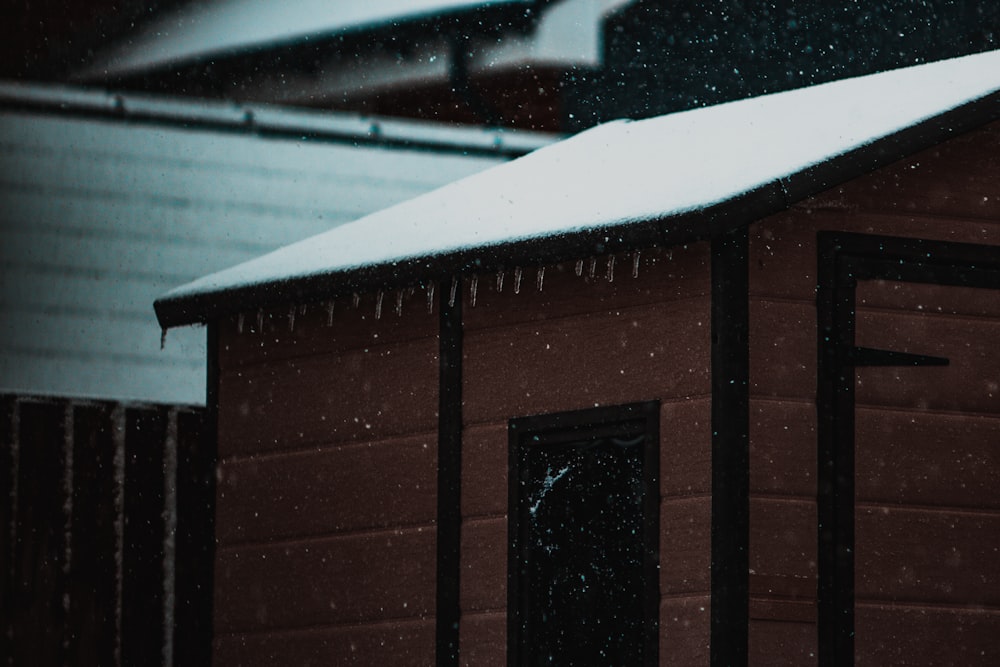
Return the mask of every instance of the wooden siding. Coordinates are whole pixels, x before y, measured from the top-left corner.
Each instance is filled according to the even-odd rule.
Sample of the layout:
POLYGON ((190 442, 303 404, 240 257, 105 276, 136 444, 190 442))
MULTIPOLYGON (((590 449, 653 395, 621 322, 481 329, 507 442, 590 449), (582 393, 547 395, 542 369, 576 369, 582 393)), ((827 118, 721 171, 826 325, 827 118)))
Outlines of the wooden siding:
POLYGON ((404 295, 402 315, 395 314, 395 299, 386 298, 380 319, 374 316, 374 296, 364 295, 356 309, 350 302, 336 304, 331 321, 323 306, 295 307, 294 322, 289 311, 262 313, 260 328, 255 314, 240 318, 220 323, 220 369, 219 462, 214 661, 220 665, 265 665, 278 659, 289 664, 430 664, 434 657, 437 449, 437 313, 427 314, 425 293, 404 295))
POLYGON ((593 262, 585 260, 579 277, 574 263, 546 267, 541 278, 536 268, 522 272, 519 293, 514 293, 515 271, 477 277, 476 306, 467 287, 463 308, 465 325, 461 617, 461 654, 463 664, 506 665, 508 451, 507 422, 508 418, 659 398, 661 402, 660 664, 669 665, 707 664, 709 628, 710 482, 710 339, 708 246, 704 244, 668 251, 644 251, 639 254, 637 277, 633 277, 634 255, 618 255, 611 270, 607 256, 593 262))
MULTIPOLYGON (((1000 202, 994 186, 1000 177, 1000 125, 992 125, 832 189, 751 226, 751 663, 756 664, 816 664, 816 308, 816 235, 821 229, 1000 245, 1000 202)), ((965 289, 883 284, 858 288, 858 344, 948 356, 952 365, 940 368, 868 368, 859 373, 857 418, 858 640, 858 664, 896 664, 905 659, 901 648, 931 664, 950 664, 924 632, 943 618, 961 618, 962 625, 948 624, 966 634, 969 651, 987 647, 998 626, 996 601, 973 591, 970 581, 946 579, 954 589, 940 601, 903 606, 906 588, 892 591, 894 612, 889 614, 883 580, 898 579, 859 549, 869 535, 899 534, 888 563, 923 541, 933 544, 945 525, 975 526, 965 533, 996 536, 996 460, 986 443, 996 443, 998 424, 995 342, 1000 334, 997 295, 970 296, 965 289), (944 515, 923 512, 924 506, 939 504, 959 509, 944 515), (948 606, 959 602, 982 605, 980 614, 948 606), (939 456, 944 443, 959 447, 953 458, 939 456), (877 440, 881 447, 867 451, 862 442, 877 440), (901 536, 914 530, 912 544, 901 536)), ((911 566, 923 568, 920 579, 942 576, 948 554, 941 551, 915 556, 911 566)), ((965 549, 971 576, 984 574, 971 565, 998 545, 975 545, 965 536, 946 548, 965 549)))
POLYGON ((93 120, 0 110, 0 311, 0 389, 33 393, 203 404, 205 340, 203 329, 189 328, 170 331, 164 351, 159 350, 160 333, 151 308, 153 300, 168 289, 412 197, 503 161, 500 157, 466 157, 455 153, 261 138, 251 135, 105 120, 93 120))

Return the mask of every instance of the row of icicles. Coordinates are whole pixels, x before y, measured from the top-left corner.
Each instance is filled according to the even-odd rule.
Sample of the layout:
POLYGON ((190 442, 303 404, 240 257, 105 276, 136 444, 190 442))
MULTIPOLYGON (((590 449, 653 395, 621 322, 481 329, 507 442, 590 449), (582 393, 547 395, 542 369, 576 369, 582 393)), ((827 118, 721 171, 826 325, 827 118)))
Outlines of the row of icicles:
MULTIPOLYGON (((581 277, 585 274, 592 279, 598 274, 598 258, 591 258, 587 260, 576 260, 574 275, 581 277)), ((394 310, 396 316, 401 316, 404 298, 415 293, 415 287, 397 289, 394 310)), ((297 315, 306 314, 307 308, 305 304, 289 306, 288 321, 289 330, 293 332, 297 315)), ((615 255, 608 255, 603 272, 607 282, 614 282, 616 260, 615 255)), ((470 301, 473 308, 476 304, 480 275, 474 273, 470 279, 470 301)), ((513 273, 513 290, 515 294, 520 294, 524 271, 521 267, 515 267, 513 273)), ((375 319, 380 319, 382 315, 385 290, 377 290, 374 313, 375 319)), ((427 313, 433 313, 435 282, 428 282, 425 287, 427 294, 427 313)), ((458 276, 451 281, 448 305, 454 306, 461 281, 458 276)), ((638 278, 641 256, 639 251, 631 252, 632 268, 632 278, 638 278)), ((323 303, 327 317, 327 326, 332 326, 335 307, 335 300, 323 303)), ((544 284, 545 267, 541 266, 537 270, 535 283, 537 291, 542 292, 544 284)), ((496 293, 502 293, 505 281, 505 271, 501 270, 496 273, 496 293)), ((256 314, 256 331, 263 332, 264 311, 261 307, 256 314)), ((245 327, 245 313, 239 313, 237 320, 237 331, 242 334, 245 327)), ((353 293, 351 299, 353 308, 359 308, 361 297, 358 293, 353 293)))

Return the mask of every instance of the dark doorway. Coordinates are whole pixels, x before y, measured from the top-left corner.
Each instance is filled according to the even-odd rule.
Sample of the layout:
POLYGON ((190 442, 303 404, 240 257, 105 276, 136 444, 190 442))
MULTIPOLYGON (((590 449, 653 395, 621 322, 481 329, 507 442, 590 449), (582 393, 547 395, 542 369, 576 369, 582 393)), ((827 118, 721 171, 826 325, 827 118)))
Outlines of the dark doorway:
POLYGON ((819 635, 820 665, 994 665, 996 637, 1000 630, 1000 576, 995 565, 1000 541, 1000 498, 995 481, 1000 474, 1000 349, 1000 248, 962 244, 848 234, 820 235, 819 348, 819 635))
POLYGON ((509 585, 509 665, 653 665, 657 663, 659 493, 658 488, 658 401, 639 404, 511 420, 509 429, 511 463, 509 585))

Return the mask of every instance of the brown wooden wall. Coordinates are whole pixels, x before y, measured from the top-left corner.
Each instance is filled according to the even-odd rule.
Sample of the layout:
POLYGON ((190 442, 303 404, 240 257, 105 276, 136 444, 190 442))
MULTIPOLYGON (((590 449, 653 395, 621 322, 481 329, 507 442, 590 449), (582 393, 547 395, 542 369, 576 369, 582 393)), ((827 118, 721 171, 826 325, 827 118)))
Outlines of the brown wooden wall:
POLYGON ((546 267, 540 292, 536 270, 525 271, 518 294, 513 293, 513 274, 505 274, 503 290, 497 293, 497 276, 479 277, 476 307, 465 301, 464 422, 462 511, 461 658, 463 665, 506 665, 508 451, 507 424, 508 418, 654 399, 661 399, 661 562, 660 664, 669 665, 707 664, 709 627, 710 466, 710 345, 708 245, 639 254, 638 277, 633 277, 634 255, 617 256, 609 282, 608 258, 600 259, 591 278, 588 260, 577 277, 575 263, 546 267))
POLYGON ((434 659, 436 473, 438 376, 437 312, 429 316, 424 294, 403 294, 401 315, 395 315, 396 295, 385 295, 378 320, 374 296, 365 295, 355 309, 349 300, 336 303, 331 322, 323 306, 263 313, 261 333, 256 312, 219 325, 219 458, 214 659, 218 665, 327 664, 427 665, 434 659))
MULTIPOLYGON (((1000 546, 1000 498, 985 479, 997 480, 998 393, 988 385, 1000 375, 994 351, 1000 336, 1000 294, 946 294, 939 288, 878 284, 858 287, 858 344, 952 357, 951 366, 935 369, 866 369, 859 374, 857 401, 857 646, 858 664, 901 664, 903 649, 931 664, 945 664, 943 651, 957 639, 933 634, 942 614, 966 614, 969 642, 995 642, 998 609, 998 599, 973 585, 989 555, 967 536, 976 534, 994 549, 1000 546), (931 599, 908 597, 903 584, 889 590, 884 582, 898 578, 885 567, 916 567, 916 578, 939 578, 953 587, 931 599), (945 577, 947 555, 939 550, 949 525, 974 523, 952 546, 969 558, 945 577), (967 461, 949 463, 936 446, 958 435, 965 441, 967 461), (874 558, 880 548, 869 536, 890 531, 911 536, 895 543, 898 552, 874 558), (913 484, 928 465, 940 472, 939 483, 913 484), (884 615, 887 606, 906 607, 905 614, 884 615), (967 608, 969 602, 988 610, 977 616, 967 608), (961 491, 944 479, 960 479, 961 491), (922 543, 940 545, 924 553, 922 543), (898 521, 883 520, 889 511, 898 521)), ((816 235, 821 229, 1000 245, 1000 126, 994 125, 837 187, 751 227, 750 267, 751 313, 751 663, 761 665, 816 664, 816 358, 816 235)), ((989 576, 978 585, 997 591, 995 550, 989 576)))

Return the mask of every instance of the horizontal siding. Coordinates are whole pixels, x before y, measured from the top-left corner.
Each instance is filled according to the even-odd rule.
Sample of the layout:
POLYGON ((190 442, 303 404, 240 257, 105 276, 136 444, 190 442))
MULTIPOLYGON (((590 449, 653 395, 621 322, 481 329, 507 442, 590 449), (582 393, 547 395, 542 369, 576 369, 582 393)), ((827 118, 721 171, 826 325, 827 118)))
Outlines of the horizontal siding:
POLYGON ((856 607, 855 666, 860 667, 879 667, 885 665, 911 665, 919 667, 994 667, 1000 660, 1000 611, 943 608, 931 606, 912 606, 882 605, 861 603, 856 607))
MULTIPOLYGON (((172 360, 155 354, 138 358, 124 357, 118 353, 110 354, 92 354, 84 358, 77 352, 72 352, 60 347, 58 341, 40 341, 29 348, 5 349, 0 355, 0 376, 12 392, 29 394, 39 392, 39 386, 44 386, 47 394, 88 398, 106 398, 109 382, 131 396, 144 396, 153 391, 166 403, 204 403, 204 383, 191 387, 190 378, 204 376, 203 362, 197 357, 204 357, 205 333, 203 329, 173 330, 169 336, 170 343, 188 349, 190 358, 183 360, 172 360)), ((94 335, 91 331, 74 334, 63 332, 59 340, 70 335, 94 335)), ((152 343, 157 351, 159 343, 152 343)))
POLYGON ((763 498, 758 496, 750 499, 750 594, 752 599, 771 599, 808 601, 815 599, 817 583, 816 576, 816 499, 782 498, 763 498))
POLYGON ((816 409, 815 403, 809 400, 761 399, 750 399, 750 488, 752 493, 806 497, 816 497, 817 456, 816 409))
POLYGON ((991 417, 859 407, 856 412, 856 498, 857 502, 988 509, 1000 512, 1000 495, 997 491, 997 481, 1000 477, 1000 415, 991 417))
POLYGON ((503 161, 499 159, 390 148, 270 139, 244 135, 20 113, 4 112, 0 114, 0 281, 0 305, 5 316, 0 332, 0 361, 17 372, 3 374, 2 389, 135 400, 204 402, 204 346, 177 345, 185 336, 168 336, 166 353, 159 352, 159 330, 152 312, 152 301, 172 287, 412 197, 503 161), (50 359, 75 359, 54 378, 50 359), (165 357, 176 367, 165 382, 160 378, 165 357), (118 327, 124 320, 136 323, 134 327, 118 327))
MULTIPOLYGON (((6 228, 14 230, 60 232, 70 237, 105 239, 129 239, 157 244, 197 245, 207 243, 258 253, 271 249, 275 243, 289 242, 330 229, 330 220, 342 220, 352 212, 345 210, 333 218, 327 214, 304 215, 304 210, 290 205, 286 210, 255 206, 252 199, 213 206, 208 202, 185 202, 168 195, 151 199, 126 191, 63 191, 52 185, 41 184, 16 186, 0 179, 0 189, 5 202, 4 210, 0 211, 6 228), (145 220, 154 205, 161 217, 169 215, 170 225, 129 225, 128 221, 145 220)), ((346 199, 342 202, 349 205, 352 201, 346 199)))
POLYGON ((437 427, 437 339, 422 339, 399 345, 348 351, 342 354, 299 358, 241 369, 223 370, 220 378, 219 455, 224 457, 349 442, 359 442, 417 433, 435 432, 437 427))
POLYGON ((217 524, 216 538, 222 544, 266 541, 367 529, 433 523, 436 517, 436 432, 427 435, 318 449, 288 454, 222 460, 218 471, 217 524))
POLYGON ((171 278, 179 278, 184 273, 191 271, 203 272, 216 262, 226 265, 241 262, 247 251, 220 246, 214 249, 212 255, 206 257, 205 248, 195 244, 144 243, 142 248, 137 250, 135 240, 124 238, 113 239, 75 238, 58 230, 43 231, 31 230, 5 230, 3 248, 0 252, 0 264, 16 269, 37 267, 51 271, 60 269, 71 275, 97 275, 116 281, 127 280, 132 274, 150 281, 161 275, 171 278))
MULTIPOLYGON (((983 319, 919 313, 887 312, 869 312, 858 309, 857 345, 945 357, 949 359, 948 366, 928 367, 870 367, 857 369, 857 401, 858 405, 887 406, 925 410, 945 410, 1000 415, 1000 356, 997 352, 997 342, 1000 338, 1000 319, 983 319)), ((998 298, 984 291, 984 297, 998 298)))
POLYGON ((506 517, 496 518, 463 520, 461 530, 461 581, 460 608, 462 614, 490 611, 507 611, 507 580, 508 526, 506 517))
POLYGON ((463 613, 460 626, 460 656, 462 665, 481 667, 507 667, 507 621, 505 612, 488 612, 486 613, 463 613))
POLYGON ((336 160, 345 166, 344 170, 311 170, 307 155, 300 156, 302 163, 294 169, 250 169, 208 163, 119 158, 112 153, 64 152, 45 152, 21 150, 4 151, 0 146, 0 164, 5 188, 17 191, 25 190, 88 200, 103 200, 154 203, 166 209, 196 207, 208 212, 225 209, 244 211, 262 210, 276 217, 301 218, 354 218, 377 208, 384 202, 386 189, 405 200, 427 190, 421 184, 395 181, 383 165, 375 173, 345 169, 352 148, 328 145, 328 160, 336 160), (330 189, 344 199, 329 197, 330 189))
POLYGON ((13 309, 5 312, 3 319, 10 329, 5 340, 7 349, 27 353, 33 349, 42 353, 50 352, 54 357, 72 360, 101 359, 126 363, 139 367, 147 365, 157 366, 177 364, 201 369, 202 365, 189 358, 187 352, 180 344, 181 338, 175 339, 168 334, 169 348, 160 349, 162 331, 138 319, 105 317, 102 321, 94 322, 94 315, 82 312, 48 310, 41 312, 23 312, 13 309))
POLYGON ((995 184, 1000 173, 1000 124, 994 123, 986 127, 957 137, 867 175, 852 180, 817 197, 817 203, 847 204, 858 210, 901 214, 928 214, 1000 220, 1000 197, 996 196, 995 184))
POLYGON ((660 606, 659 649, 661 667, 688 667, 692 665, 708 665, 710 655, 710 595, 683 596, 662 599, 660 606))
POLYGON ((749 343, 750 389, 751 397, 775 399, 803 399, 811 401, 815 400, 816 384, 816 312, 814 304, 769 300, 750 297, 749 343))
POLYGON ((435 531, 431 526, 399 529, 229 549, 221 548, 217 553, 215 571, 215 632, 220 634, 262 632, 326 625, 349 625, 433 616, 435 600, 435 531))
POLYGON ((710 590, 711 536, 711 496, 666 499, 661 502, 660 563, 660 593, 665 598, 681 595, 707 594, 710 590))
POLYGON ((337 311, 333 328, 322 308, 295 309, 295 322, 287 314, 267 313, 265 331, 257 331, 256 315, 246 318, 242 333, 235 319, 223 322, 219 333, 220 357, 219 467, 216 534, 219 545, 215 565, 215 663, 220 664, 269 664, 271 658, 341 664, 427 664, 433 657, 436 570, 437 422, 437 318, 416 307, 397 317, 388 304, 380 321, 351 308, 337 311))
POLYGON ((855 510, 856 550, 855 596, 860 601, 949 604, 974 608, 986 606, 1000 612, 1000 570, 996 567, 1000 558, 1000 512, 967 512, 935 508, 913 508, 897 505, 872 505, 860 503, 855 510))
POLYGON ((749 625, 748 664, 772 667, 795 667, 817 664, 818 649, 815 624, 789 621, 760 620, 759 615, 751 605, 751 620, 749 625))
POLYGON ((632 401, 704 395, 709 392, 709 316, 707 299, 700 298, 682 302, 663 304, 655 308, 635 308, 535 322, 529 326, 470 331, 465 336, 466 361, 463 394, 466 402, 464 419, 471 424, 524 415, 547 413, 596 405, 614 405, 632 401))
POLYGON ((266 633, 232 634, 217 635, 214 641, 214 663, 221 665, 237 665, 241 667, 270 667, 274 665, 335 665, 367 667, 371 665, 391 665, 395 667, 425 667, 434 654, 434 620, 402 620, 358 625, 346 628, 338 627, 323 627, 266 633))

